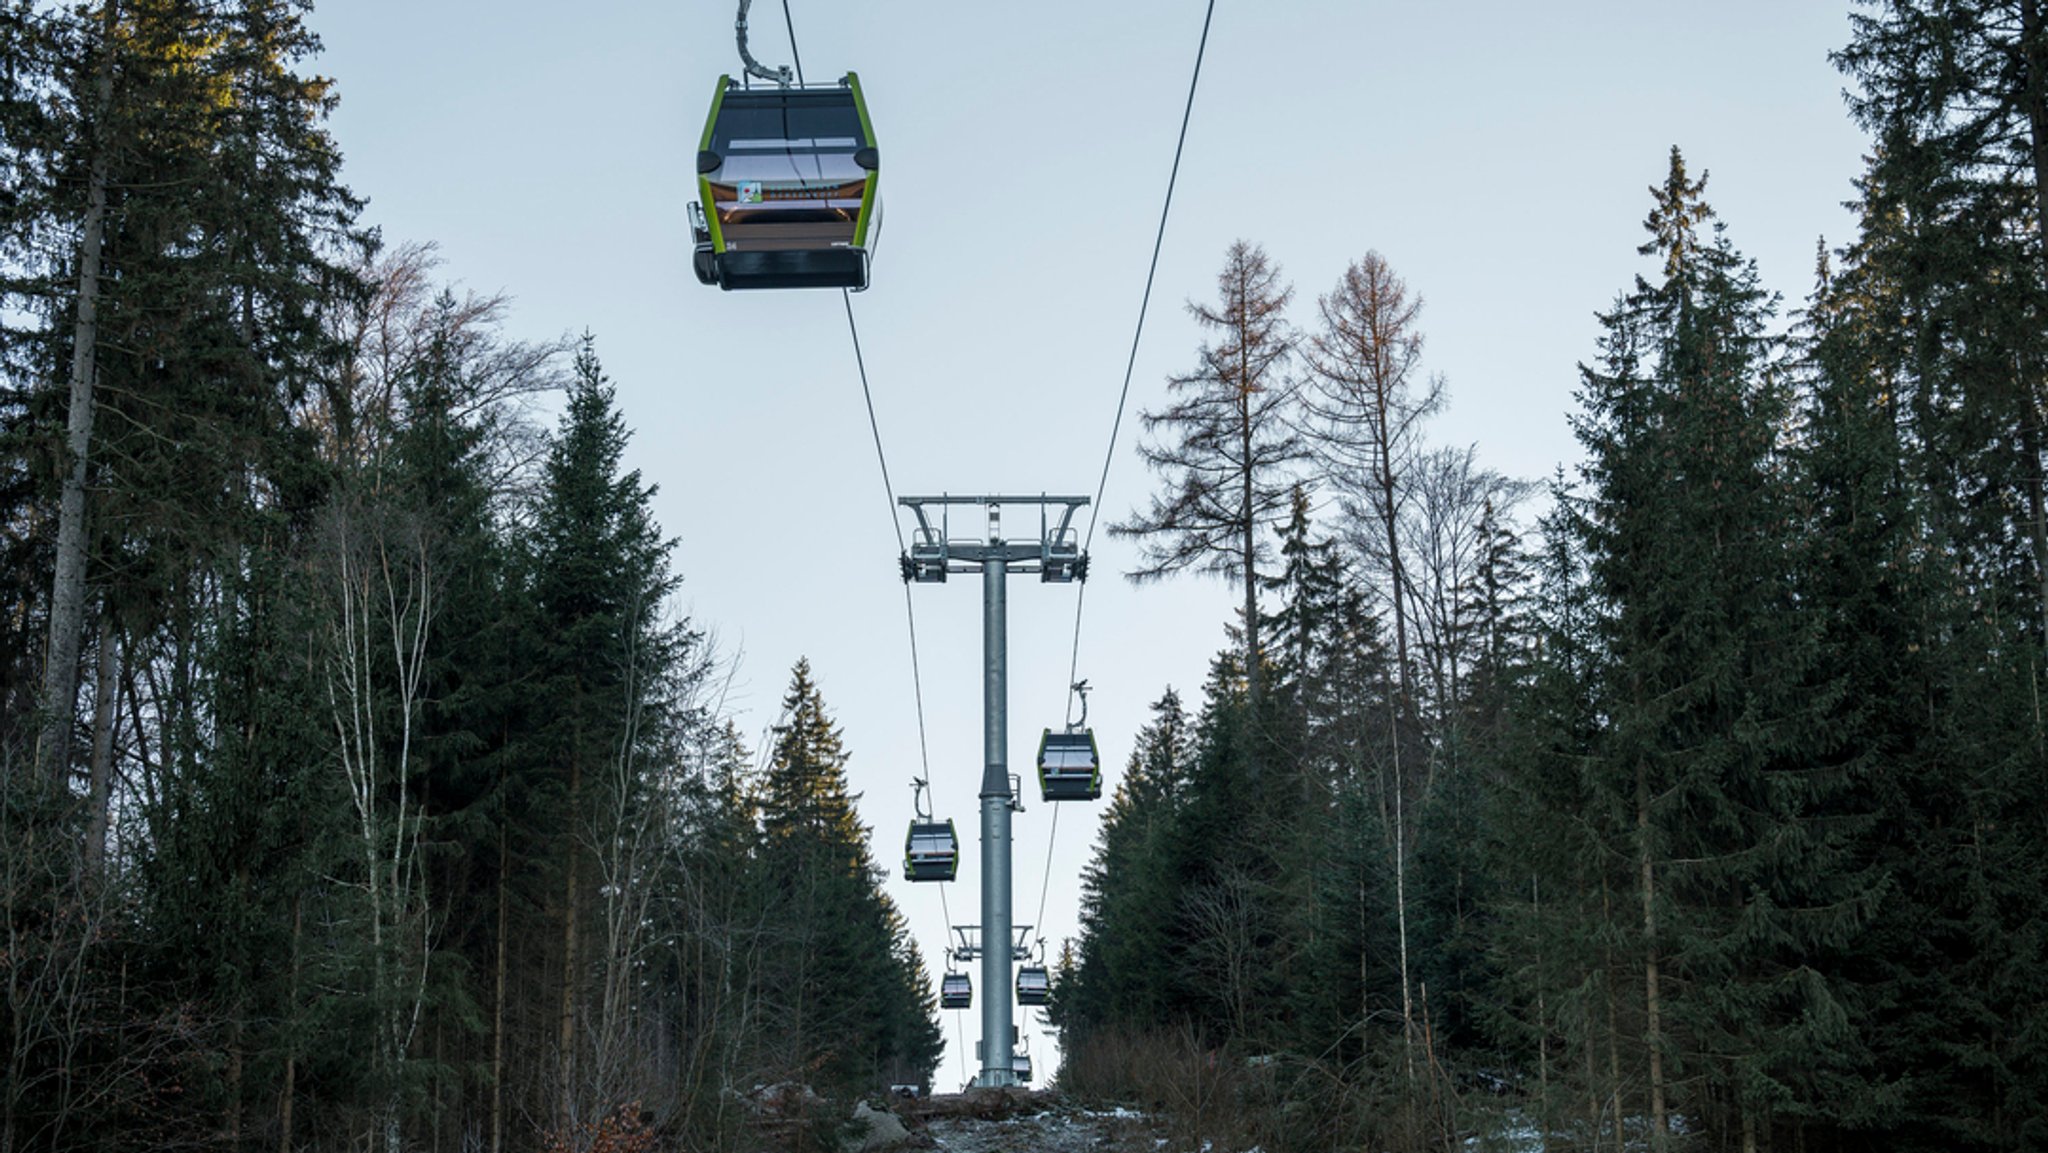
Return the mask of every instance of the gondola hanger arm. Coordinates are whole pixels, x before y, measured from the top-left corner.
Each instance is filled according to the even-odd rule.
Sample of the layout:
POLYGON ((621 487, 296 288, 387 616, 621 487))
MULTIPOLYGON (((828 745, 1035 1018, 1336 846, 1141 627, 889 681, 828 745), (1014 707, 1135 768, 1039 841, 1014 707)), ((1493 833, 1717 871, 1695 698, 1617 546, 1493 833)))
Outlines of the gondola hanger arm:
POLYGON ((737 47, 747 75, 773 81, 785 88, 791 84, 793 77, 792 69, 785 65, 771 70, 754 58, 748 47, 748 29, 747 14, 752 0, 739 0, 735 27, 737 47))

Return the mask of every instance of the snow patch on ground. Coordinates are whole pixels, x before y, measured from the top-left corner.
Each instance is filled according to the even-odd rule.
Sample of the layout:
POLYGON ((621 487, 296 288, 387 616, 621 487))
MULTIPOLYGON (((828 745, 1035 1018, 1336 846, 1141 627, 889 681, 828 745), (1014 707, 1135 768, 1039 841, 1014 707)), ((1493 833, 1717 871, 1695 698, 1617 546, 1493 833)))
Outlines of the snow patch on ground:
POLYGON ((1540 1153, 1545 1147, 1541 1128, 1512 1110, 1492 1132, 1467 1138, 1463 1143, 1464 1148, 1475 1153, 1540 1153))
POLYGON ((1152 1118, 1139 1111, 1119 1108, 1107 1110, 1053 1110, 995 1120, 960 1117, 932 1118, 927 1132, 941 1153, 1109 1153, 1113 1151, 1149 1151, 1155 1148, 1152 1118))
POLYGON ((1157 1120, 1142 1112, 1122 1107, 1109 1110, 1058 1110, 997 1120, 962 1117, 933 1118, 926 1129, 935 1149, 945 1153, 1264 1153, 1260 1147, 1239 1150, 1204 1141, 1198 1148, 1176 1148, 1156 1132, 1157 1120))
MULTIPOLYGON (((1541 1153, 1547 1147, 1540 1123, 1518 1110, 1510 1110, 1501 1117, 1490 1131, 1466 1138, 1462 1147, 1472 1153, 1541 1153)), ((1650 1148, 1650 1126, 1646 1117, 1630 1116, 1623 1120, 1624 1141, 1621 1146, 1623 1153, 1642 1153, 1650 1148)), ((1568 1145, 1584 1144, 1585 1133, 1576 1129, 1569 1129, 1553 1135, 1558 1142, 1568 1145)), ((1686 1116, 1674 1114, 1671 1118, 1671 1128, 1674 1135, 1685 1136, 1691 1133, 1694 1127, 1686 1116)), ((1602 1134, 1605 1143, 1612 1145, 1612 1134, 1602 1134)))
POLYGON ((950 1153, 1022 1153, 1027 1150, 1041 1150, 1045 1153, 1094 1153, 1106 1144, 1102 1125, 1094 1118, 1042 1113, 1037 1115, 990 1121, 968 1118, 934 1119, 928 1129, 938 1149, 950 1153))

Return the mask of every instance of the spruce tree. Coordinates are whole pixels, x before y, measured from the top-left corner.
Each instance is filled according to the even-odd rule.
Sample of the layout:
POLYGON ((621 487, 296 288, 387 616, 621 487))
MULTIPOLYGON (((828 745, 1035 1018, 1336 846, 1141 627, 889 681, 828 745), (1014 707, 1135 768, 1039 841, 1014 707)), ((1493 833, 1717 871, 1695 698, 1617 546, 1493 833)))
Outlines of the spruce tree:
POLYGON ((1871 256, 1886 260, 1912 316, 1907 322, 1912 348, 1900 386, 1912 403, 1913 424, 1930 451, 1922 455, 1938 522, 1991 583, 2041 646, 2048 635, 2048 487, 2041 413, 2048 410, 2048 110, 2048 9, 2038 0, 1860 0, 1851 41, 1833 59, 1856 84, 1850 108, 1875 140, 1863 193, 1868 203, 1865 244, 1871 256), (2019 494, 2013 508, 1992 494, 2019 494))
POLYGON ((1991 289, 1953 260, 1953 231, 1908 182, 1911 172, 1880 157, 1862 183, 1862 228, 1837 269, 1823 252, 1802 333, 1800 367, 1806 390, 1800 460, 1810 494, 1807 596, 1822 612, 1828 664, 1848 687, 1834 722, 1844 735, 1839 760, 1858 774, 1859 788, 1845 811, 1866 825, 1856 859, 1888 880, 1868 928, 1841 957, 1852 1064, 1820 1070, 1828 1105, 1808 1125, 1853 1141, 1879 1134, 1900 1149, 2021 1148, 2041 1097, 2034 1077, 2036 999, 2014 995, 2044 972, 2039 939, 2025 927, 2040 915, 2044 879, 2033 846, 2043 834, 2030 561, 2011 550, 2028 535, 2009 521, 2014 506, 1974 499, 1994 458, 1965 447, 1989 428, 1970 414, 1986 411, 1968 382, 1969 340, 1948 340, 1991 289))
POLYGON ((1621 1124, 1621 994, 1628 982, 1618 968, 1615 893, 1627 891, 1626 859, 1605 823, 1597 821, 1590 777, 1602 724, 1596 690, 1601 644, 1597 631, 1600 613, 1575 527, 1583 511, 1560 471, 1550 485, 1550 511, 1540 519, 1531 596, 1532 653, 1523 684, 1511 700, 1504 732, 1494 748, 1485 834, 1490 870, 1499 887, 1489 954, 1501 997, 1491 1016, 1492 1035, 1534 1073, 1534 1109, 1546 1133, 1578 1129, 1580 1142, 1598 1143, 1621 1124))
POLYGON ((1817 630, 1794 596, 1789 472, 1777 448, 1789 405, 1767 329, 1773 305, 1720 230, 1706 231, 1713 212, 1674 148, 1666 181, 1655 187, 1643 253, 1660 259, 1661 281, 1642 280, 1607 318, 1609 369, 1586 371, 1575 429, 1588 454, 1589 497, 1575 523, 1593 591, 1605 608, 1596 685, 1603 725, 1595 750, 1593 812, 1609 849, 1630 861, 1628 949, 1636 959, 1652 1143, 1666 1144, 1673 1109, 1713 1110, 1713 1122, 1753 1144, 1778 1108, 1796 1099, 1799 1074, 1832 1059, 1826 1032, 1798 1026, 1829 1017, 1833 994, 1809 963, 1820 943, 1855 929, 1861 878, 1837 867, 1841 829, 1821 819, 1845 785, 1839 771, 1820 760, 1837 739, 1826 710, 1842 689, 1817 675, 1817 630))
MULTIPOLYGON (((42 383, 49 357, 48 333, 40 315, 49 270, 36 245, 51 158, 52 124, 40 97, 55 85, 59 52, 53 21, 38 13, 30 0, 14 0, 0 7, 0 519, 9 524, 27 524, 46 494, 47 469, 35 465, 49 451, 38 429, 45 422, 37 410, 50 402, 42 383)), ((0 756, 29 757, 43 690, 40 655, 48 638, 43 623, 52 575, 52 541, 30 534, 9 532, 0 542, 0 593, 24 609, 0 623, 0 729, 9 734, 0 744, 0 756)))
MULTIPOLYGON (((51 277, 52 377, 62 365, 70 400, 47 417, 65 422, 50 646, 49 715, 53 726, 69 716, 82 605, 95 598, 130 635, 145 632, 193 598, 180 584, 204 587, 206 571, 261 529, 249 522, 279 508, 305 515, 324 493, 297 406, 316 389, 333 351, 320 323, 322 306, 354 289, 345 265, 369 241, 352 224, 357 203, 339 181, 339 155, 324 126, 331 103, 325 83, 298 72, 316 47, 295 9, 273 5, 210 6, 175 0, 128 0, 81 12, 79 70, 68 80, 66 137, 56 149, 44 228, 77 231, 66 277, 51 277)), ((52 728, 45 756, 63 756, 63 742, 52 728)))
POLYGON ((1160 1028, 1172 1022, 1167 1008, 1172 960, 1169 951, 1172 916, 1178 901, 1177 881, 1167 855, 1169 833, 1186 786, 1192 754, 1191 724, 1178 694, 1169 688, 1151 707, 1151 721, 1134 737, 1132 752, 1106 812, 1091 861, 1083 872, 1078 961, 1063 983, 1055 1024, 1061 1029, 1070 1059, 1099 1033, 1160 1028))
POLYGON ((942 1048, 935 999, 901 916, 885 893, 845 780, 848 754, 805 660, 794 666, 760 792, 763 840, 756 862, 766 902, 763 916, 770 931, 758 980, 763 1014, 760 1042, 776 1076, 822 1077, 825 1089, 865 1091, 883 1088, 892 1077, 928 1084, 942 1048))
POLYGON ((527 684, 533 702, 545 702, 544 721, 528 738, 545 765, 544 782, 530 802, 549 814, 548 874, 554 890, 551 1006, 558 1099, 549 1106, 560 1127, 590 1123, 620 1102, 594 1099, 608 1092, 588 1066, 594 977, 606 961, 598 936, 601 855, 617 832, 616 818, 648 803, 636 766, 653 762, 664 721, 664 683, 683 655, 688 634, 664 618, 665 600, 679 582, 669 569, 670 546, 651 517, 654 489, 622 464, 629 433, 588 335, 578 350, 561 428, 549 449, 543 490, 534 516, 531 591, 535 614, 527 684))

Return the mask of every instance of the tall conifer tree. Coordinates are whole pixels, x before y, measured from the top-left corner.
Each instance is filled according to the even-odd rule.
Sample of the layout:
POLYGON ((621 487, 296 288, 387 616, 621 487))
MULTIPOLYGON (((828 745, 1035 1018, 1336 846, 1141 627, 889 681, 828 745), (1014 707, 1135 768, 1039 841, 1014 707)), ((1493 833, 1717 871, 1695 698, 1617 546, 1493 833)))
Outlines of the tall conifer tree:
POLYGON ((1817 677, 1817 630, 1795 599, 1788 470, 1777 443, 1790 409, 1766 329, 1773 305, 1757 286, 1756 273, 1710 225, 1714 214, 1674 148, 1667 179, 1654 189, 1643 254, 1659 259, 1663 278, 1639 283, 1606 318, 1610 370, 1586 370, 1576 430, 1589 455, 1590 495, 1576 524, 1594 593, 1605 607, 1596 684, 1601 724, 1592 799, 1609 850, 1629 861, 1633 919, 1626 939, 1636 961, 1652 1142, 1665 1144, 1674 1108, 1712 1109, 1752 1147, 1801 1070, 1830 1059, 1826 1032, 1796 1026, 1831 1016, 1832 993, 1808 964, 1818 943, 1855 927, 1857 881, 1834 866, 1840 832, 1820 820, 1845 780, 1819 760, 1837 738, 1825 711, 1841 689, 1817 677))
POLYGON ((761 1042, 781 1074, 818 1070, 831 1086, 870 1091, 899 1076, 909 1083, 928 1084, 943 1044, 935 1017, 936 1001, 901 916, 884 892, 844 776, 848 757, 839 728, 828 714, 807 660, 795 665, 760 793, 763 841, 757 861, 773 934, 760 978, 766 1013, 761 1042))
POLYGON ((546 703, 543 722, 532 737, 547 768, 545 792, 535 800, 551 813, 554 951, 548 965, 554 975, 552 1047, 559 1095, 551 1110, 562 1127, 591 1123, 615 1102, 585 1099, 592 1088, 583 1060, 590 1035, 591 984, 602 954, 593 942, 600 881, 594 854, 610 832, 608 816, 639 802, 637 781, 620 767, 645 754, 660 728, 661 685, 681 656, 686 634, 663 620, 664 602, 679 580, 669 570, 670 547, 651 516, 654 489, 622 464, 629 434, 588 335, 578 351, 562 425, 550 449, 533 530, 534 653, 530 657, 532 700, 546 703))

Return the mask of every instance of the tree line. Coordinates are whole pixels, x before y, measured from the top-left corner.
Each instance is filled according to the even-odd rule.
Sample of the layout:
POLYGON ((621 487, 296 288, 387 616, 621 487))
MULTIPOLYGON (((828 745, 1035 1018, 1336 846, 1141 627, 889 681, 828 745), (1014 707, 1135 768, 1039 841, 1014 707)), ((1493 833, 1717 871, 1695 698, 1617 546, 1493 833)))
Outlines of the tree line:
POLYGON ((1209 337, 1165 407, 1144 416, 1156 494, 1115 529, 1141 546, 1140 580, 1200 570, 1234 581, 1244 602, 1196 702, 1168 690, 1137 738, 1085 878, 1083 921, 1055 982, 1070 1086, 1174 1109, 1209 1136, 1277 1149, 1437 1148, 1512 1136, 1546 1148, 2020 1150, 2048 1143, 2048 1051, 2039 989, 2048 981, 2048 756, 2040 693, 2048 631, 2048 522, 2042 432, 2048 375, 2048 37, 2039 0, 1864 0, 1835 62, 1853 84, 1850 111, 1873 138, 1849 244, 1819 247, 1810 290, 1789 312, 1739 250, 1677 148, 1650 194, 1639 276, 1602 309, 1571 421, 1584 458, 1536 494, 1425 435, 1444 388, 1423 369, 1419 300, 1377 254, 1355 262, 1297 329, 1282 273, 1255 244, 1230 248, 1214 303, 1193 306, 1209 337))
MULTIPOLYGON (((854 814, 845 749, 811 669, 800 662, 758 756, 721 700, 733 663, 674 605, 676 549, 652 518, 653 488, 623 463, 630 435, 591 336, 533 343, 506 336, 507 302, 449 287, 430 244, 389 244, 364 225, 325 123, 336 89, 306 68, 318 47, 303 4, 284 0, 122 0, 72 7, 4 0, 0 24, 0 582, 0 1152, 95 1148, 627 1149, 658 1141, 721 1149, 743 1141, 764 1087, 786 1082, 835 1096, 929 1078, 940 1051, 935 999, 854 814)), ((808 1098, 792 1089, 779 1107, 796 1124, 808 1098)))

